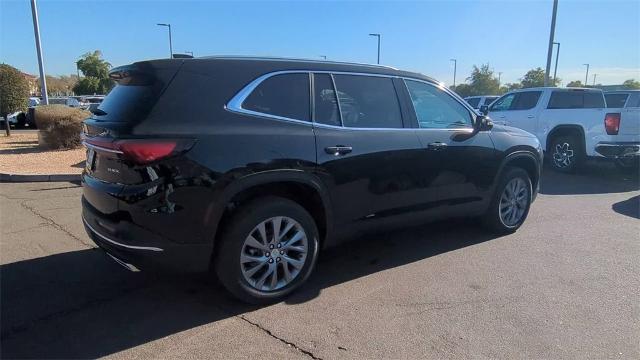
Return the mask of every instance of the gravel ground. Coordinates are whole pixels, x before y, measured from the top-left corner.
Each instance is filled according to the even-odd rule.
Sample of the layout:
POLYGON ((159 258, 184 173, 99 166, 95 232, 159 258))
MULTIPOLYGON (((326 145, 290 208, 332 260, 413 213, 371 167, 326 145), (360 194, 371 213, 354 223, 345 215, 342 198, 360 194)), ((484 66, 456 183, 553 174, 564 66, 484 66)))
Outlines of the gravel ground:
POLYGON ((0 136, 0 173, 11 174, 23 174, 27 175, 40 174, 81 174, 85 161, 85 151, 84 147, 72 150, 46 150, 38 146, 37 131, 25 133, 12 133, 11 137, 0 136))

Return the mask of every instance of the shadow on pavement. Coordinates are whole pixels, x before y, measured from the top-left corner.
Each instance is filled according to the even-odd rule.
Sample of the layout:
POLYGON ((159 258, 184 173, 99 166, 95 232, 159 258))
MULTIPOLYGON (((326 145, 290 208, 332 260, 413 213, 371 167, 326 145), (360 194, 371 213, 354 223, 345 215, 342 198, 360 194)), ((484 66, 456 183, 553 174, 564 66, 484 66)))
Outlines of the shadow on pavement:
POLYGON ((616 212, 620 214, 635 218, 640 220, 640 195, 631 198, 627 200, 616 203, 612 205, 612 209, 616 212))
POLYGON ((574 174, 565 174, 554 171, 546 162, 543 171, 540 187, 540 193, 548 195, 570 195, 585 194, 618 193, 640 190, 640 179, 638 174, 630 174, 619 171, 614 164, 604 161, 588 161, 574 174))
MULTIPOLYGON (((65 253, 3 265, 0 270, 2 276, 0 305, 2 324, 1 358, 94 358, 111 354, 205 324, 216 322, 258 308, 239 303, 233 299, 214 281, 209 281, 209 275, 172 275, 129 273, 108 259, 100 250, 93 249, 65 253)), ((324 288, 492 239, 490 235, 476 227, 460 220, 434 224, 417 228, 365 237, 322 253, 315 273, 302 289, 286 301, 290 304, 308 301, 318 296, 324 288)))

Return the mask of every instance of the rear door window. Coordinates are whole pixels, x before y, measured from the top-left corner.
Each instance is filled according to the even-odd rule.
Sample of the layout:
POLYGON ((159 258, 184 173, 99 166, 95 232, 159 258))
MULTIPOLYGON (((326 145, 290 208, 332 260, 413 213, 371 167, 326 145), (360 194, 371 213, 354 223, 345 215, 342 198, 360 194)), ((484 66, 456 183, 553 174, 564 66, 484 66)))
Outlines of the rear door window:
POLYGON ((484 101, 484 104, 482 105, 487 105, 487 106, 489 105, 499 97, 486 97, 484 101))
POLYGON ((628 94, 606 94, 605 96, 607 108, 622 108, 624 107, 628 97, 628 94))
POLYGON ((340 114, 336 96, 331 77, 329 74, 314 74, 314 121, 318 123, 337 126, 341 126, 340 114))
POLYGON ((541 91, 526 91, 522 92, 516 93, 516 97, 509 110, 528 110, 533 108, 536 106, 541 95, 541 91))
POLYGON ((467 103, 473 107, 474 108, 478 108, 480 100, 480 98, 468 98, 470 99, 466 99, 467 103))
POLYGON ((401 112, 399 104, 392 78, 355 75, 334 75, 334 78, 344 127, 371 128, 403 128, 401 112))
POLYGON ((244 101, 242 105, 243 109, 249 110, 264 114, 271 115, 297 120, 310 121, 310 106, 309 75, 306 73, 295 73, 293 74, 286 74, 276 75, 269 78, 260 83, 244 101))

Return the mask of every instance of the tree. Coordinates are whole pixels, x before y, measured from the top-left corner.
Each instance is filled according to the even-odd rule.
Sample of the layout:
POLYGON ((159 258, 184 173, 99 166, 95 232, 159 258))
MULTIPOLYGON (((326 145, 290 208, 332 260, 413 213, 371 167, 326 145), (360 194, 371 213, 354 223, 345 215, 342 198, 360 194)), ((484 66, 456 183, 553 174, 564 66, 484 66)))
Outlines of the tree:
POLYGON ((100 94, 105 94, 114 86, 114 82, 109 78, 108 74, 111 67, 110 63, 102 59, 102 54, 98 49, 92 53, 85 53, 76 63, 78 69, 82 72, 85 77, 79 81, 73 88, 74 92, 79 95, 100 94))
MULTIPOLYGON (((48 93, 51 97, 51 95, 56 96, 71 95, 75 86, 78 81, 78 77, 75 75, 64 76, 64 75, 58 77, 54 76, 46 75, 47 87, 48 93)), ((40 92, 40 81, 38 78, 38 89, 40 92)))
MULTIPOLYGON (((538 67, 539 68, 532 69, 527 72, 521 80, 522 89, 523 88, 540 87, 544 86, 544 82, 545 72, 542 68, 538 67)), ((550 80, 551 86, 557 86, 561 79, 556 78, 555 82, 551 77, 550 80)))
POLYGON ((579 80, 575 80, 577 81, 572 81, 567 84, 566 87, 584 87, 584 84, 579 80))
POLYGON ((499 94, 503 94, 509 92, 513 90, 520 89, 522 88, 522 85, 519 83, 508 83, 500 87, 499 94))
POLYGON ((500 88, 498 79, 494 76, 494 72, 489 68, 489 64, 482 64, 479 68, 474 65, 472 71, 471 76, 466 79, 470 82, 471 91, 473 95, 490 95, 497 94, 500 88))
POLYGON ((452 85, 451 89, 456 92, 459 96, 464 98, 465 97, 472 96, 471 86, 468 84, 464 84, 464 83, 458 85, 454 87, 452 85))
POLYGON ((633 79, 629 79, 625 81, 622 84, 625 89, 640 89, 640 81, 637 81, 633 79))
POLYGON ((10 129, 8 119, 8 114, 18 111, 24 111, 28 105, 29 91, 29 85, 23 74, 17 69, 6 64, 0 64, 0 116, 4 117, 5 121, 6 131, 7 136, 10 136, 10 129))

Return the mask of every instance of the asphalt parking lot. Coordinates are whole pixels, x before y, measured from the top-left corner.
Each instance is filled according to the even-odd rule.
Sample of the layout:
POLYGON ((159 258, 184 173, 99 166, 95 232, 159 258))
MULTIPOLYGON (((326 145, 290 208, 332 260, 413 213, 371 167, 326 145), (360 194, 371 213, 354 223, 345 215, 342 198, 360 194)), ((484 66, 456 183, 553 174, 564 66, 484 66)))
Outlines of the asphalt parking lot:
POLYGON ((309 284, 287 301, 267 307, 255 307, 238 304, 204 274, 195 276, 127 272, 94 247, 83 230, 80 218, 80 186, 72 183, 0 183, 1 358, 89 358, 107 356, 117 358, 386 358, 640 358, 640 185, 638 179, 618 173, 608 164, 592 164, 578 175, 562 175, 545 170, 540 194, 524 226, 516 234, 494 238, 471 221, 456 220, 367 237, 323 253, 319 265, 309 284))

